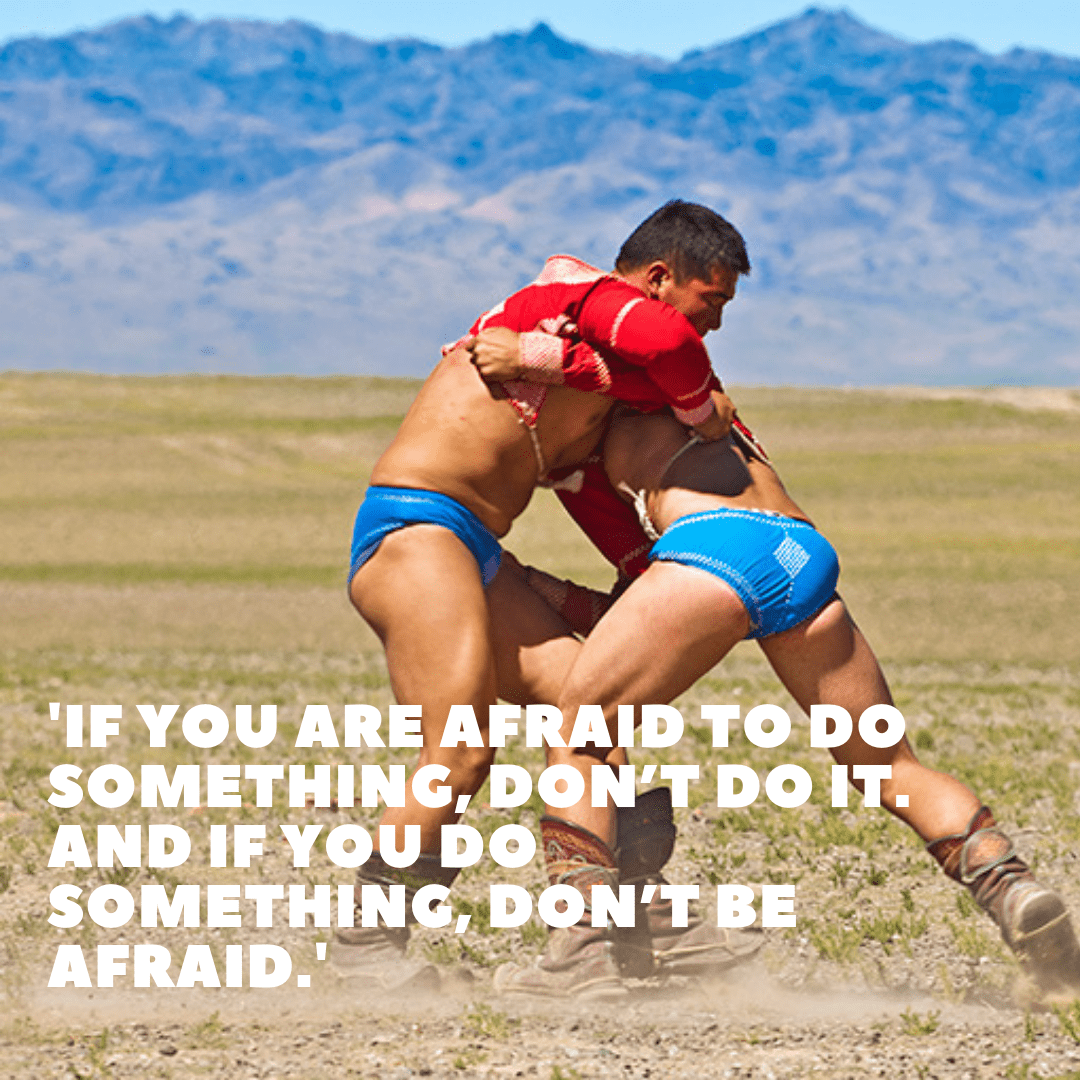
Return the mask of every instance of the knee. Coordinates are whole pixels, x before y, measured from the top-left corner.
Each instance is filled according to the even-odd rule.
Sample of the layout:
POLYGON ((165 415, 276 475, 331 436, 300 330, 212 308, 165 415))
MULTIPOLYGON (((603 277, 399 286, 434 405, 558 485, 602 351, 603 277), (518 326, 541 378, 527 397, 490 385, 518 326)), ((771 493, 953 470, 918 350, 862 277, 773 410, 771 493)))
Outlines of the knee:
POLYGON ((546 748, 546 757, 545 766, 549 767, 565 765, 574 765, 576 759, 580 754, 580 749, 573 748, 566 746, 550 746, 546 748))
POLYGON ((438 763, 448 768, 450 772, 449 782, 455 793, 475 794, 487 778, 495 756, 494 751, 488 748, 472 747, 458 747, 451 750, 445 750, 439 756, 438 763))

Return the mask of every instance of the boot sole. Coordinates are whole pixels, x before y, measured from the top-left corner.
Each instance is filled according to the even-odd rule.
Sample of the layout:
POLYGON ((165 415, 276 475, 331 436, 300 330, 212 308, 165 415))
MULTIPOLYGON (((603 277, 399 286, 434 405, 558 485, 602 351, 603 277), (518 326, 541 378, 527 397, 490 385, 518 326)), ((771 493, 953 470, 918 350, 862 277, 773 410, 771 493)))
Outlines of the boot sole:
POLYGON ((1016 927, 1008 941, 1043 991, 1067 997, 1080 997, 1080 948, 1068 913, 1062 900, 1057 894, 1048 891, 1035 897, 1017 912, 1016 927))

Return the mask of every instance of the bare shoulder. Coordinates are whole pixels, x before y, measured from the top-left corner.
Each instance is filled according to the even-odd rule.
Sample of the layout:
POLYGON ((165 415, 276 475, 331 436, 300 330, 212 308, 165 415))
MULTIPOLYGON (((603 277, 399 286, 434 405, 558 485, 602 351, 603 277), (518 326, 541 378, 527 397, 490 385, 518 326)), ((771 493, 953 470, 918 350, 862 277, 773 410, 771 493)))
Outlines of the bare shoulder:
POLYGON ((614 484, 625 483, 636 489, 658 487, 668 462, 689 441, 690 433, 672 417, 666 414, 643 414, 622 410, 612 423, 605 442, 605 464, 609 477, 614 484))

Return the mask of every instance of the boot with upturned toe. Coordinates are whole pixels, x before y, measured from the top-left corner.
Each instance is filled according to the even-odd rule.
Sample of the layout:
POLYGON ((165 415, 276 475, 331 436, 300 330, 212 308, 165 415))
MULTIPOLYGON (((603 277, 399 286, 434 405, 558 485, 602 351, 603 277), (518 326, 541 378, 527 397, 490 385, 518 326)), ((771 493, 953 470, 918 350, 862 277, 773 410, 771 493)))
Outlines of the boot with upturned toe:
POLYGON ((576 925, 552 929, 543 955, 533 965, 504 964, 495 972, 494 987, 500 993, 559 998, 573 997, 588 1000, 619 1000, 627 996, 615 959, 612 942, 606 929, 576 925))
POLYGON ((602 840, 589 831, 553 815, 545 815, 540 822, 549 883, 568 885, 582 895, 585 910, 577 924, 551 929, 543 955, 532 965, 504 964, 496 972, 494 983, 498 992, 543 997, 567 997, 616 1000, 626 997, 627 991, 619 972, 611 929, 591 926, 592 887, 600 883, 617 892, 618 881, 614 855, 602 840))
POLYGON ((644 978, 673 975, 699 977, 724 970, 750 960, 764 945, 764 936, 760 931, 709 926, 691 907, 687 927, 674 926, 672 901, 660 897, 660 886, 666 883, 661 871, 672 855, 676 834, 670 789, 662 786, 640 794, 633 806, 617 808, 618 866, 620 883, 634 885, 637 900, 635 926, 613 930, 620 969, 625 977, 644 978))
POLYGON ((1017 855, 1011 840, 996 823, 991 811, 983 805, 973 817, 964 833, 941 838, 926 845, 948 876, 965 885, 978 904, 996 921, 1004 940, 1035 984, 1046 1005, 1080 999, 1080 946, 1062 897, 1037 881, 1026 863, 1017 855))

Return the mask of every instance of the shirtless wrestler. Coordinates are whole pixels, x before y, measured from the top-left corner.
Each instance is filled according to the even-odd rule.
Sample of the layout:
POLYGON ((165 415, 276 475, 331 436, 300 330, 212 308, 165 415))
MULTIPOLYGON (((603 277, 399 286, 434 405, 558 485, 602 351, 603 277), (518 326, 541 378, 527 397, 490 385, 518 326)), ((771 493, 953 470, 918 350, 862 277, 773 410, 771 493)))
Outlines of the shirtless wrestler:
MULTIPOLYGON (((451 705, 471 705, 483 729, 497 692, 496 646, 509 653, 512 626, 493 636, 485 590, 499 571, 500 542, 549 470, 580 460, 592 450, 614 399, 584 390, 598 390, 645 407, 669 406, 707 438, 728 430, 714 403, 717 382, 700 338, 720 323, 721 311, 749 266, 741 236, 721 217, 703 207, 681 203, 662 208, 629 237, 613 275, 568 258, 550 260, 539 280, 479 319, 470 338, 449 352, 422 387, 389 448, 377 462, 354 531, 349 590, 352 603, 383 641, 393 694, 401 704, 422 707, 420 766, 444 766, 453 798, 439 809, 420 804, 408 785, 405 806, 387 808, 381 824, 396 828, 396 847, 404 848, 404 825, 419 826, 421 858, 405 869, 391 867, 377 850, 357 874, 360 882, 406 885, 407 896, 426 883, 449 884, 455 872, 442 867, 439 849, 441 826, 455 821, 458 796, 475 794, 486 777, 494 753, 486 748, 441 747, 441 737, 451 705), (505 384, 502 392, 489 391, 473 363, 481 344, 474 335, 495 329, 518 332, 540 351, 562 385, 505 384), (657 216, 668 221, 657 231, 657 216)), ((410 973, 401 962, 409 930, 379 926, 338 932, 335 966, 377 979, 389 964, 398 983, 410 973)))
MULTIPOLYGON (((648 565, 591 631, 565 680, 560 700, 566 740, 580 704, 602 704, 614 742, 616 705, 668 702, 690 687, 743 638, 755 638, 786 688, 807 713, 813 704, 839 705, 856 719, 869 707, 893 702, 875 657, 835 591, 839 568, 834 550, 788 495, 773 468, 727 439, 703 445, 670 416, 617 415, 605 439, 603 460, 610 483, 636 505, 644 531, 654 539, 648 565)), ((891 766, 891 778, 880 782, 881 804, 916 831, 948 876, 964 884, 999 926, 1002 936, 1050 997, 1080 996, 1080 949, 1061 897, 1038 883, 981 801, 957 779, 920 765, 906 738, 888 748, 872 748, 857 733, 831 752, 852 779, 854 766, 891 766)), ((624 844, 614 808, 591 806, 591 766, 610 751, 588 745, 579 749, 550 747, 547 764, 567 764, 581 771, 586 796, 574 808, 550 810, 541 824, 551 880, 569 883, 586 894, 595 882, 615 883, 618 861, 613 849, 624 844)), ((503 967, 496 978, 501 989, 537 993, 563 992, 572 971, 579 989, 590 971, 602 987, 611 983, 603 958, 608 947, 609 931, 589 926, 587 913, 581 924, 552 934, 546 954, 534 968, 503 967)))

